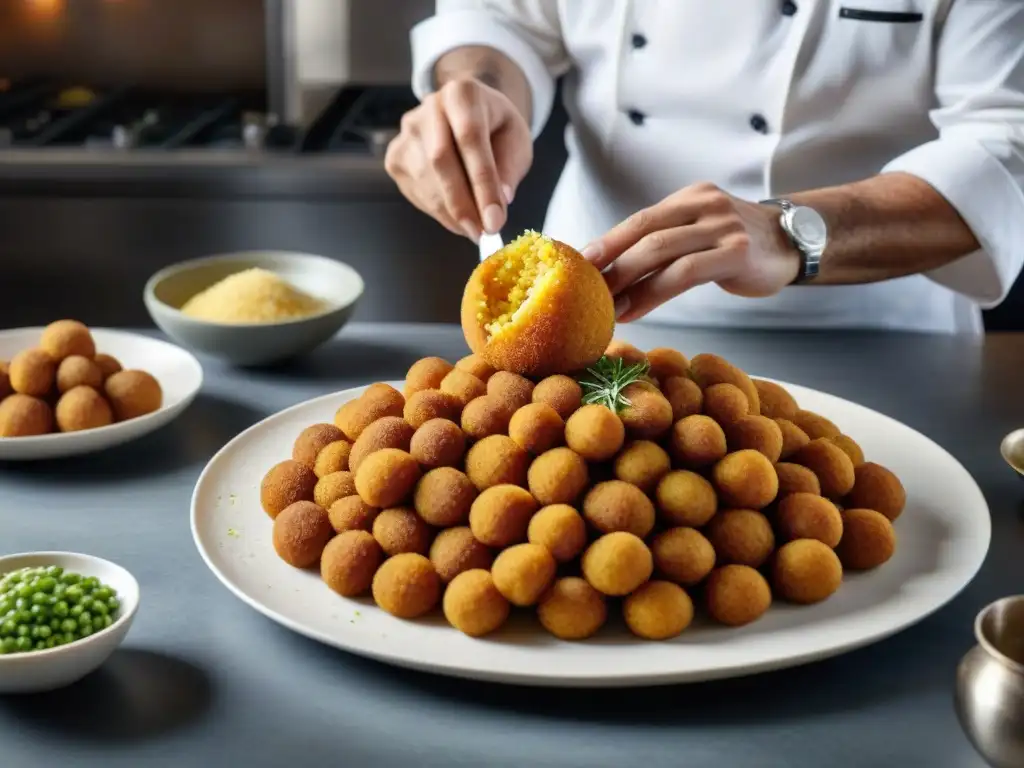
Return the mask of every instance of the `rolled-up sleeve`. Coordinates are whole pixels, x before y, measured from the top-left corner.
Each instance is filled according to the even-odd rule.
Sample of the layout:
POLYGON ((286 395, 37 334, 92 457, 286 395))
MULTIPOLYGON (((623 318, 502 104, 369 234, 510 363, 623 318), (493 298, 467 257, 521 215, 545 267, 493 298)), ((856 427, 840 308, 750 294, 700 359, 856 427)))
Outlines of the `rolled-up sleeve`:
POLYGON ((530 87, 532 97, 531 130, 535 138, 541 132, 551 112, 555 89, 555 79, 568 69, 569 62, 562 38, 556 3, 550 0, 438 0, 435 15, 414 27, 411 34, 413 69, 412 88, 420 100, 432 91, 434 66, 440 57, 453 49, 464 46, 486 46, 499 51, 520 67, 530 87))
POLYGON ((938 106, 930 114, 940 138, 911 150, 887 164, 884 171, 903 171, 924 179, 948 200, 975 234, 981 249, 928 274, 929 278, 976 301, 981 307, 992 308, 1004 299, 1024 265, 1024 0, 961 0, 953 2, 938 39, 935 89, 938 106))

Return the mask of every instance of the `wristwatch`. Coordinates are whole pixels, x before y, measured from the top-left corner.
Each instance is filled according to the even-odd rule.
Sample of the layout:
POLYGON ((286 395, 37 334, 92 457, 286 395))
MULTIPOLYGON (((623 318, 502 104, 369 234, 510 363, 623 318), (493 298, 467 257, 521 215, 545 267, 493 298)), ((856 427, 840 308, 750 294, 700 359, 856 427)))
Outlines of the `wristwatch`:
POLYGON ((828 243, 828 232, 825 220, 817 211, 810 207, 797 205, 786 199, 763 199, 760 204, 773 205, 781 207, 780 225, 801 256, 800 270, 793 284, 799 284, 816 276, 819 270, 821 257, 828 243))

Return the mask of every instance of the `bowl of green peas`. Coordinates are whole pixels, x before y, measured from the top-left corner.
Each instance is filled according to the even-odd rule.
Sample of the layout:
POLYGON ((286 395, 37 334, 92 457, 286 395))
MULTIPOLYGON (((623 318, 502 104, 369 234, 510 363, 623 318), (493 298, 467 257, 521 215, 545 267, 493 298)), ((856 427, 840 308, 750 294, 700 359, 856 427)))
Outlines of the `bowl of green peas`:
POLYGON ((89 555, 65 552, 38 552, 0 556, 0 694, 38 692, 57 689, 75 682, 101 666, 120 644, 129 631, 139 603, 139 585, 129 572, 114 563, 89 555))

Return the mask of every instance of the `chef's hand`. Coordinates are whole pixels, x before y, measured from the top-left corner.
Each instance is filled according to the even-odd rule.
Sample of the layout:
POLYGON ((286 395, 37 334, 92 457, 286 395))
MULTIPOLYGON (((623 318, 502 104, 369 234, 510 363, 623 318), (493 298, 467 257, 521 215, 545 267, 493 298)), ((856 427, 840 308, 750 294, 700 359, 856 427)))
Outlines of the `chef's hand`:
POLYGON ((698 285, 714 282, 726 291, 740 296, 761 297, 773 295, 792 282, 799 273, 800 257, 781 228, 779 209, 738 199, 711 184, 701 183, 682 189, 653 206, 637 212, 584 249, 584 255, 605 273, 606 280, 616 301, 616 313, 620 322, 636 320, 670 299, 698 285))
POLYGON ((402 193, 418 208, 436 219, 452 232, 478 240, 482 230, 493 234, 503 225, 515 190, 532 163, 533 150, 529 126, 512 102, 500 92, 476 80, 461 79, 448 82, 402 118, 400 134, 389 144, 385 159, 386 170, 397 183, 402 193))

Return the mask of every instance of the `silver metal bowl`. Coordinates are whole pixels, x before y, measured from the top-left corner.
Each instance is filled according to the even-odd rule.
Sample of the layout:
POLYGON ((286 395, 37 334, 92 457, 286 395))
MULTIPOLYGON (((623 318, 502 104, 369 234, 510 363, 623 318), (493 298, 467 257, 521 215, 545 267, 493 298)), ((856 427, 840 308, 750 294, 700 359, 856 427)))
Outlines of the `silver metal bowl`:
POLYGON ((1001 599, 989 605, 978 614, 975 623, 975 633, 978 643, 963 657, 958 668, 955 694, 957 715, 968 739, 989 764, 997 768, 1024 768, 1024 594, 1001 599))
POLYGON ((1005 436, 1000 447, 1000 452, 1004 459, 1018 474, 1024 478, 1024 429, 1018 429, 1005 436))

